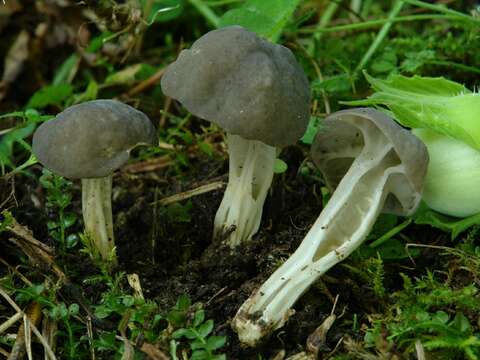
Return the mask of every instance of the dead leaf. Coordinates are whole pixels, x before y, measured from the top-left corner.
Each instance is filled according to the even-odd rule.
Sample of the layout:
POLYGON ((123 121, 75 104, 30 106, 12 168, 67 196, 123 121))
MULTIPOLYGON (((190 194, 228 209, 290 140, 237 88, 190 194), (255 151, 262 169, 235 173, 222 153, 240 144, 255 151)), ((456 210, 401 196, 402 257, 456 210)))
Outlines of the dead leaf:
POLYGON ((22 30, 19 34, 10 48, 5 58, 4 68, 1 82, 0 83, 0 100, 3 99, 6 94, 8 89, 8 85, 14 81, 18 76, 21 72, 25 61, 28 57, 29 53, 29 47, 30 35, 26 30, 22 30))
POLYGON ((165 353, 155 346, 149 343, 143 343, 140 350, 145 353, 148 357, 149 359, 154 360, 170 360, 170 357, 167 355, 165 353))

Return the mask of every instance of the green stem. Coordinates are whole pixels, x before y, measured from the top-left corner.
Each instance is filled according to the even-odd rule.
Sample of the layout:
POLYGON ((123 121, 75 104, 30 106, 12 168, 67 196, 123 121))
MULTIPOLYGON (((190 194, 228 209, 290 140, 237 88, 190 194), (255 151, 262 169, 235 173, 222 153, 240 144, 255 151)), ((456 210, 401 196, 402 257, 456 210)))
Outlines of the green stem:
POLYGON ((379 19, 358 23, 348 24, 331 27, 324 27, 308 28, 300 29, 299 33, 307 34, 314 33, 338 32, 343 31, 362 30, 381 25, 391 22, 391 23, 404 22, 427 20, 459 20, 463 21, 465 19, 461 19, 457 16, 451 15, 425 14, 419 15, 412 15, 397 17, 394 19, 379 19))
POLYGON ((65 209, 61 208, 59 210, 60 229, 61 246, 63 251, 65 252, 67 247, 66 245, 65 234, 65 225, 64 227, 65 221, 64 210, 65 209))
POLYGON ((401 223, 388 231, 376 240, 369 244, 369 247, 374 248, 378 247, 379 246, 385 242, 390 239, 405 228, 407 226, 411 223, 412 219, 410 218, 401 223))
POLYGON ((381 28, 373 42, 355 69, 354 73, 357 73, 363 69, 376 51, 387 35, 389 31, 392 24, 392 20, 396 18, 403 6, 403 0, 397 0, 394 4, 389 14, 388 18, 388 22, 384 24, 382 28, 381 28))
POLYGON ((449 61, 441 60, 429 60, 424 63, 429 64, 443 66, 448 66, 455 67, 462 70, 475 73, 480 74, 480 69, 475 67, 465 65, 449 61))
POLYGON ((477 23, 480 22, 480 18, 476 18, 458 11, 447 8, 449 7, 444 7, 444 6, 427 3, 419 0, 401 0, 405 3, 423 8, 432 10, 437 11, 441 13, 447 14, 462 18, 468 21, 475 22, 477 23))
POLYGON ((219 24, 220 20, 219 18, 211 8, 201 0, 189 0, 190 4, 194 6, 205 18, 213 27, 217 28, 219 24))
POLYGON ((226 5, 237 3, 241 3, 244 1, 242 0, 215 0, 213 1, 204 1, 207 6, 214 7, 226 5))
POLYGON ((366 18, 370 12, 370 11, 372 4, 372 0, 365 0, 363 3, 361 14, 362 19, 363 18, 366 18))
POLYGON ((72 329, 68 320, 68 318, 64 318, 65 327, 66 327, 68 335, 69 357, 70 359, 74 359, 76 358, 75 353, 74 340, 73 333, 72 329))
POLYGON ((316 29, 317 30, 314 36, 314 38, 316 41, 320 40, 321 36, 322 36, 321 31, 323 29, 329 24, 332 18, 339 6, 340 5, 336 2, 331 2, 325 11, 322 15, 316 29))

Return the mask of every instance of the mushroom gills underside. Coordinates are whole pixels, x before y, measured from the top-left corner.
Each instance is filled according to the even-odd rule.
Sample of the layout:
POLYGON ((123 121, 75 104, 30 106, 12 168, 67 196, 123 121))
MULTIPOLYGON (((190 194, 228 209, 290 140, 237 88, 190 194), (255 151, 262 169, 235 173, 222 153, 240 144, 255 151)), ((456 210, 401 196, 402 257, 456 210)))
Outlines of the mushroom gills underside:
POLYGON ((398 157, 390 144, 380 142, 366 151, 364 150, 353 162, 347 173, 339 184, 332 197, 296 251, 242 306, 233 320, 233 326, 237 332, 241 341, 252 346, 270 332, 281 327, 292 312, 291 307, 310 285, 329 269, 352 253, 365 239, 382 209, 390 187, 389 180, 393 174, 403 173, 404 169, 398 157))
POLYGON ((230 247, 235 247, 249 240, 259 229, 265 200, 273 178, 275 161, 277 153, 276 148, 255 140, 247 140, 240 136, 227 133, 227 140, 229 156, 229 180, 221 203, 215 217, 214 226, 214 238, 225 238, 230 247))

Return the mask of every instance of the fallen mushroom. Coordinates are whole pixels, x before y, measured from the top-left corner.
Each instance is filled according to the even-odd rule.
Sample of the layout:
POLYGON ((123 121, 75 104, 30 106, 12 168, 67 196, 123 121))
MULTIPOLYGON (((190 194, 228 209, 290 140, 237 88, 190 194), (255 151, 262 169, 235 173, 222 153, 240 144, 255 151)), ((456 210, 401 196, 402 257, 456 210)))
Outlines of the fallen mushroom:
POLYGON ((318 133, 312 147, 312 158, 322 172, 329 188, 335 189, 330 200, 296 251, 241 307, 233 320, 232 325, 242 342, 253 346, 263 337, 283 325, 294 311, 290 309, 296 301, 310 285, 330 268, 350 255, 366 238, 381 211, 406 216, 414 212, 420 201, 424 178, 428 162, 428 153, 423 143, 408 131, 403 129, 390 118, 379 111, 363 108, 335 112, 324 120, 324 130, 318 133))
POLYGON ((264 201, 273 178, 275 159, 280 148, 295 143, 303 134, 308 123, 310 95, 308 80, 290 50, 280 45, 273 44, 238 26, 232 26, 209 32, 196 41, 191 48, 181 52, 177 60, 168 67, 162 78, 161 85, 166 95, 180 101, 190 112, 199 117, 216 123, 226 131, 229 155, 229 180, 223 199, 215 217, 214 228, 214 238, 232 232, 227 241, 232 248, 248 240, 259 230, 264 201))
POLYGON ((72 106, 60 113, 53 119, 42 124, 35 132, 33 138, 33 152, 41 163, 54 173, 72 179, 82 179, 82 209, 85 226, 85 230, 103 259, 115 259, 113 226, 111 202, 112 178, 112 173, 128 160, 130 151, 139 144, 154 144, 156 140, 156 132, 151 122, 146 115, 130 106, 114 100, 96 100, 72 106))

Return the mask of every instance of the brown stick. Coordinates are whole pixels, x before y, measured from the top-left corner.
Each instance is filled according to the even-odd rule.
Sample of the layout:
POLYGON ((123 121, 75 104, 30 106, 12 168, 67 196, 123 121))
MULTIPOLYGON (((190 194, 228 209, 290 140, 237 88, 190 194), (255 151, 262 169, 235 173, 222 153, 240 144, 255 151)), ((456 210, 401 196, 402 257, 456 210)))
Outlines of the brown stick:
POLYGON ((24 358, 26 352, 30 353, 29 354, 29 358, 32 358, 31 349, 31 340, 30 342, 31 324, 38 326, 42 316, 40 303, 34 302, 30 303, 25 312, 24 316, 28 317, 31 323, 30 324, 24 319, 18 330, 16 340, 13 346, 9 356, 8 360, 20 360, 24 358))
POLYGON ((137 85, 127 92, 126 96, 131 97, 140 93, 153 86, 160 80, 164 73, 166 68, 163 68, 159 70, 153 75, 147 79, 141 82, 137 85))

